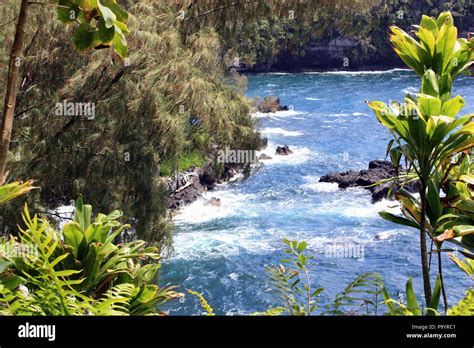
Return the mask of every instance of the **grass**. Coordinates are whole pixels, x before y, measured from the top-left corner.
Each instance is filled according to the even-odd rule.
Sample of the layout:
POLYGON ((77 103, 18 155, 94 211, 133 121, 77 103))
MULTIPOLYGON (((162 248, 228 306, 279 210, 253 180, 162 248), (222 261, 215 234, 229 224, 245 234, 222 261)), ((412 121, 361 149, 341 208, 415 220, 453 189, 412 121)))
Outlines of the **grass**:
MULTIPOLYGON (((198 150, 194 150, 194 151, 180 155, 179 159, 178 157, 177 169, 179 172, 188 170, 191 166, 201 167, 206 163, 206 159, 203 153, 198 150)), ((162 161, 160 169, 160 176, 171 176, 173 172, 174 163, 170 161, 162 161)))

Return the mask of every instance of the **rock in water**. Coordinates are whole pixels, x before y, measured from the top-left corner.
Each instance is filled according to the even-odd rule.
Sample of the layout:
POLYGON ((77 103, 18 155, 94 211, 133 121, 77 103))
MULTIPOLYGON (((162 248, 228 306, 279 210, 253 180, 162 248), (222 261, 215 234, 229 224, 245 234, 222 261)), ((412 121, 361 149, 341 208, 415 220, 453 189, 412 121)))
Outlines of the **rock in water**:
POLYGON ((211 205, 213 206, 220 207, 221 205, 221 200, 218 198, 213 197, 208 200, 207 205, 211 205))
MULTIPOLYGON (((371 191, 372 195, 372 201, 375 202, 379 201, 385 198, 393 198, 392 195, 388 196, 390 189, 390 183, 387 183, 375 186, 367 187, 368 186, 373 185, 382 180, 392 178, 396 176, 395 170, 391 162, 379 160, 369 162, 369 169, 358 171, 349 171, 341 173, 330 173, 321 177, 319 181, 322 182, 338 183, 339 188, 344 189, 350 187, 363 187, 371 191)), ((412 192, 418 191, 418 183, 414 183, 404 186, 404 188, 412 192)), ((404 171, 404 169, 400 167, 400 171, 404 171)))
POLYGON ((273 113, 279 111, 284 111, 288 110, 288 106, 281 106, 279 97, 273 96, 267 96, 258 106, 258 111, 262 113, 273 113))
POLYGON ((287 156, 293 153, 293 151, 291 151, 288 145, 283 145, 285 146, 278 146, 276 149, 276 154, 279 155, 287 156))
POLYGON ((269 156, 263 153, 264 154, 261 154, 258 158, 258 160, 270 160, 273 158, 269 156))

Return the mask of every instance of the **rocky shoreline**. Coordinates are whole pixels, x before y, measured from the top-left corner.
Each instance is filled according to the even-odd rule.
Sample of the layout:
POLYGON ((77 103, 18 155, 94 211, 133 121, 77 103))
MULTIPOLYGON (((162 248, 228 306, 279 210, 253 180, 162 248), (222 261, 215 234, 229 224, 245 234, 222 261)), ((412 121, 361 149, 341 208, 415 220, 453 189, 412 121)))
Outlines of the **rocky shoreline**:
MULTIPOLYGON (((212 191, 218 184, 230 181, 238 174, 242 174, 244 178, 250 175, 252 164, 248 163, 244 164, 225 163, 222 171, 218 173, 214 170, 212 164, 208 163, 202 167, 193 167, 172 177, 166 178, 166 183, 170 195, 169 198, 168 209, 173 212, 200 199, 204 192, 212 191)), ((335 172, 326 174, 320 178, 319 182, 337 183, 339 188, 344 189, 351 187, 361 187, 370 191, 372 196, 372 202, 375 203, 383 199, 394 199, 393 194, 399 187, 401 182, 397 181, 393 187, 393 182, 389 182, 378 185, 374 184, 397 176, 397 174, 391 162, 382 160, 374 160, 369 163, 368 169, 357 171, 351 170, 340 173, 335 172)), ((265 114, 288 109, 280 104, 280 99, 275 96, 268 96, 257 105, 257 110, 265 114)), ((276 146, 274 156, 291 156, 293 152, 288 145, 276 146)), ((206 203, 211 206, 221 206, 221 201, 212 196, 206 203)), ((414 192, 418 191, 418 183, 412 183, 403 187, 409 191, 414 192)), ((273 158, 262 152, 255 163, 260 163, 273 158)), ((268 142, 266 138, 262 138, 259 150, 266 149, 268 142)), ((401 167, 399 171, 405 171, 401 167)))
MULTIPOLYGON (((202 167, 192 167, 186 171, 178 173, 176 176, 167 178, 166 182, 170 195, 168 203, 168 210, 175 211, 185 206, 192 203, 200 198, 204 192, 210 191, 214 189, 216 184, 226 182, 239 173, 244 173, 247 169, 243 166, 231 164, 226 164, 224 167, 224 172, 221 174, 217 174, 209 163, 202 167)), ((211 205, 216 206, 220 205, 220 200, 212 198, 207 202, 211 205)))

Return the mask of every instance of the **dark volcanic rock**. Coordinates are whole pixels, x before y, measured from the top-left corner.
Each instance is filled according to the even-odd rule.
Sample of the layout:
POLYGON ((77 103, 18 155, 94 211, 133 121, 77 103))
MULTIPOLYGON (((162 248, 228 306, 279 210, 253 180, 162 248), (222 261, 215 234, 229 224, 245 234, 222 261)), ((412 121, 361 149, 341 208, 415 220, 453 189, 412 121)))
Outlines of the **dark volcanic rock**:
POLYGON ((202 173, 200 176, 200 183, 207 189, 213 189, 215 186, 217 180, 214 171, 210 165, 206 164, 202 169, 202 173))
MULTIPOLYGON (((369 169, 358 171, 349 171, 341 173, 330 173, 320 178, 320 182, 325 182, 338 183, 339 188, 344 189, 350 187, 363 187, 371 191, 373 203, 386 198, 392 198, 391 196, 387 197, 390 191, 390 183, 387 183, 375 186, 367 187, 368 186, 373 185, 382 180, 392 178, 396 176, 395 170, 391 162, 379 160, 369 162, 369 169)), ((417 184, 415 183, 403 187, 406 189, 413 192, 417 190, 417 184)), ((403 172, 403 167, 399 169, 403 172)))
POLYGON ((263 153, 264 154, 261 154, 258 158, 258 160, 270 160, 273 158, 269 156, 263 153))
POLYGON ((288 145, 283 145, 285 146, 278 146, 276 149, 276 154, 279 155, 287 156, 293 153, 290 149, 288 145))
MULTIPOLYGON (((167 178, 166 182, 170 196, 168 202, 168 208, 171 210, 177 210, 197 200, 201 197, 203 192, 214 189, 215 185, 220 182, 228 181, 240 171, 242 171, 245 176, 247 166, 243 167, 239 164, 225 164, 223 172, 219 174, 215 173, 211 165, 206 165, 202 168, 196 167, 192 167, 187 171, 178 173, 178 175, 173 177, 167 178)), ((211 199, 207 205, 219 206, 221 202, 217 199, 211 199)))
POLYGON ((273 96, 267 96, 257 107, 259 112, 266 113, 271 113, 279 111, 284 111, 288 110, 288 106, 283 106, 281 105, 279 97, 273 96))
POLYGON ((176 178, 168 178, 168 190, 173 193, 170 196, 168 206, 170 210, 176 210, 197 200, 206 189, 201 183, 201 177, 204 171, 200 168, 193 168, 186 172, 179 173, 176 178))

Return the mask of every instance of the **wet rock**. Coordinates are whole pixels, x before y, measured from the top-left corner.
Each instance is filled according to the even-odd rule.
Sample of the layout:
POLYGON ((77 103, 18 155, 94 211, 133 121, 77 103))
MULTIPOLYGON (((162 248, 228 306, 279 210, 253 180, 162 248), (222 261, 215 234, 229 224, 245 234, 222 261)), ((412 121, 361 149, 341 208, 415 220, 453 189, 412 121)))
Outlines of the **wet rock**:
POLYGON ((273 96, 267 96, 257 107, 259 112, 264 113, 273 113, 279 111, 284 111, 288 110, 288 106, 283 106, 281 105, 279 97, 273 96))
POLYGON ((264 160, 270 160, 273 158, 269 156, 263 153, 264 154, 261 154, 258 158, 259 161, 264 160))
POLYGON ((214 189, 217 179, 213 169, 212 166, 211 166, 207 164, 202 169, 202 173, 200 176, 200 183, 208 190, 214 189))
POLYGON ((285 146, 278 146, 276 149, 276 154, 279 155, 287 156, 293 153, 293 151, 291 151, 288 145, 283 145, 285 146))
POLYGON ((213 197, 211 198, 207 201, 207 205, 215 206, 216 207, 220 207, 221 205, 221 200, 218 198, 213 197))
MULTIPOLYGON (((376 202, 386 198, 392 199, 394 195, 390 193, 397 190, 397 185, 391 192, 390 187, 390 183, 387 183, 375 186, 371 186, 383 180, 395 177, 396 173, 392 163, 388 161, 376 160, 370 162, 368 170, 355 171, 351 170, 343 173, 330 173, 321 177, 319 182, 324 182, 337 183, 340 188, 344 189, 350 187, 363 187, 372 192, 372 201, 376 202)), ((417 183, 413 183, 403 187, 411 192, 417 191, 418 187, 417 183)), ((405 169, 400 168, 400 172, 405 169)))

